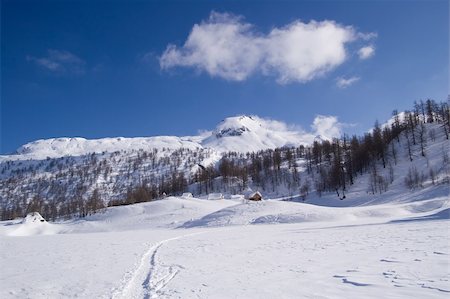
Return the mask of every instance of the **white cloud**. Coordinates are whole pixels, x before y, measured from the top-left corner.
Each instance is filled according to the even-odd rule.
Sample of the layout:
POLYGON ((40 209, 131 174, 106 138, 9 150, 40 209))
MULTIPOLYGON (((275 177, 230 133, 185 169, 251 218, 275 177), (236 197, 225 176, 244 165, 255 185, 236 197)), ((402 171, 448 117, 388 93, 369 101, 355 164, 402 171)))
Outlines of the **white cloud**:
POLYGON ((343 63, 346 58, 345 44, 351 41, 355 38, 354 31, 351 27, 343 27, 331 21, 317 22, 313 21, 307 24, 298 21, 280 29, 274 28, 267 37, 266 42, 266 46, 267 54, 265 63, 263 65, 264 70, 270 70, 277 74, 279 83, 286 83, 294 81, 301 82, 307 82, 333 69, 343 63))
POLYGON ((378 34, 374 32, 366 33, 360 33, 359 31, 358 35, 358 39, 359 38, 366 41, 372 40, 378 37, 378 34))
POLYGON ((342 134, 342 128, 346 125, 339 122, 337 116, 331 116, 317 115, 314 120, 311 126, 315 135, 325 139, 331 140, 333 138, 339 138, 342 134))
POLYGON ((346 88, 360 80, 360 77, 352 77, 348 78, 341 77, 337 78, 336 83, 337 86, 342 89, 346 88))
POLYGON ((85 61, 73 54, 68 51, 62 50, 58 50, 48 49, 47 52, 47 56, 43 57, 39 57, 29 56, 26 57, 27 61, 33 62, 37 65, 50 71, 60 73, 66 73, 83 74, 85 71, 85 61))
POLYGON ((284 27, 272 29, 267 35, 256 31, 253 25, 245 22, 242 17, 229 14, 212 12, 209 19, 199 24, 194 25, 184 45, 180 47, 170 44, 160 57, 160 68, 165 69, 176 67, 191 67, 207 73, 212 76, 234 81, 243 81, 256 72, 269 76, 275 76, 280 84, 292 82, 307 82, 327 73, 342 64, 347 58, 346 45, 358 39, 363 39, 363 35, 350 26, 344 26, 333 21, 313 21, 306 23, 295 21, 284 27))
POLYGON ((242 22, 241 18, 227 14, 219 14, 213 12, 207 21, 194 26, 187 40, 182 48, 178 48, 173 45, 169 45, 161 57, 160 62, 161 68, 165 69, 176 66, 194 67, 207 72, 212 76, 218 76, 229 80, 240 81, 245 79, 257 68, 262 56, 262 48, 259 44, 264 41, 255 35, 252 31, 251 25, 242 22))
POLYGON ((359 58, 363 60, 367 59, 371 57, 375 54, 375 47, 372 45, 368 45, 370 46, 366 46, 359 49, 358 52, 359 58))

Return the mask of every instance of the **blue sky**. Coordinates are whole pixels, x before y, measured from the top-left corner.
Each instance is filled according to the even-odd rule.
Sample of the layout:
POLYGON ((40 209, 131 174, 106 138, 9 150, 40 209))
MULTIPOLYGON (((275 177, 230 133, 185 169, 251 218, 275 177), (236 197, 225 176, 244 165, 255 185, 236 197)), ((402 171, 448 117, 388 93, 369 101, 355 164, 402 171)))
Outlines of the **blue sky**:
POLYGON ((316 115, 336 115, 341 123, 352 124, 344 129, 350 133, 363 133, 377 120, 383 121, 389 117, 393 109, 409 109, 415 100, 430 98, 443 102, 448 94, 449 1, 134 1, 1 1, 1 153, 10 153, 22 144, 38 139, 67 136, 94 138, 118 136, 193 135, 200 129, 211 129, 223 118, 240 114, 253 114, 286 122, 309 130, 316 115))

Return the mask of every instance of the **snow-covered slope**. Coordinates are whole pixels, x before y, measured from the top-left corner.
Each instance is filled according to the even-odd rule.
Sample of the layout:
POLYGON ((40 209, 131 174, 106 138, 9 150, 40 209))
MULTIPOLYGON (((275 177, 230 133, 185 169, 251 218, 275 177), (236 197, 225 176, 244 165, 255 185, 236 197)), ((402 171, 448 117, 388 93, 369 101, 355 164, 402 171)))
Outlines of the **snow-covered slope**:
POLYGON ((58 138, 39 140, 21 146, 17 151, 17 155, 10 156, 11 158, 21 156, 25 158, 35 159, 56 158, 66 156, 79 156, 94 153, 110 152, 136 150, 149 150, 156 149, 160 150, 164 148, 175 150, 181 148, 195 149, 201 147, 198 143, 183 138, 172 136, 158 136, 156 137, 147 137, 125 138, 121 137, 113 138, 106 138, 90 140, 83 138, 58 138))
POLYGON ((168 136, 124 138, 125 137, 95 139, 91 140, 79 137, 73 138, 56 138, 39 140, 25 144, 18 149, 15 154, 11 155, 0 156, 0 162, 5 160, 28 159, 42 160, 48 157, 53 158, 68 156, 79 156, 94 153, 138 150, 167 149, 176 150, 182 148, 187 148, 193 150, 199 148, 210 148, 219 152, 229 151, 242 152, 256 151, 285 146, 296 146, 311 143, 316 135, 288 128, 284 123, 253 116, 237 116, 224 119, 214 130, 197 136, 188 136, 184 137, 168 136))
MULTIPOLYGON (((0 244, 5 248, 0 255, 1 298, 240 298, 316 298, 348 298, 349 294, 361 298, 378 298, 387 295, 397 298, 444 298, 450 291, 448 284, 448 241, 449 197, 444 197, 402 203, 390 195, 385 204, 356 207, 323 207, 302 203, 271 200, 244 203, 238 200, 209 200, 173 197, 153 202, 110 208, 86 219, 50 224, 37 217, 27 217, 23 222, 9 221, 0 222, 0 244), (46 229, 40 231, 32 228, 46 225, 46 229)), ((423 199, 435 193, 422 194, 423 199)))
POLYGON ((348 207, 344 208, 332 207, 324 207, 309 204, 288 202, 284 201, 273 201, 251 202, 230 206, 192 221, 186 222, 182 227, 217 227, 233 225, 262 224, 287 223, 301 223, 305 222, 312 223, 319 222, 336 223, 354 223, 354 224, 380 221, 385 222, 389 220, 395 220, 399 218, 431 216, 441 212, 447 214, 447 219, 450 206, 449 198, 444 196, 423 201, 400 204, 388 204, 357 207, 348 207))
POLYGON ((162 200, 125 206, 111 207, 100 213, 95 214, 79 220, 73 220, 56 223, 48 223, 36 212, 37 216, 29 215, 22 221, 14 221, 0 222, 0 235, 20 236, 81 233, 127 231, 149 229, 160 229, 220 227, 242 225, 301 223, 314 226, 334 226, 344 224, 351 224, 355 225, 371 223, 382 223, 390 221, 425 218, 433 218, 446 219, 450 218, 450 198, 446 196, 435 197, 432 189, 427 192, 421 195, 421 200, 399 203, 397 196, 387 196, 386 203, 362 206, 352 206, 350 201, 347 207, 334 207, 318 206, 313 204, 284 201, 278 199, 266 200, 259 202, 245 201, 241 199, 231 200, 211 200, 195 198, 169 197, 162 200))
POLYGON ((192 198, 188 198, 168 197, 168 198, 152 202, 108 208, 105 212, 89 216, 82 220, 73 222, 69 220, 68 224, 62 224, 65 233, 75 232, 112 231, 119 231, 155 228, 175 228, 180 226, 189 221, 200 218, 207 215, 236 204, 237 202, 226 200, 203 200, 192 198))

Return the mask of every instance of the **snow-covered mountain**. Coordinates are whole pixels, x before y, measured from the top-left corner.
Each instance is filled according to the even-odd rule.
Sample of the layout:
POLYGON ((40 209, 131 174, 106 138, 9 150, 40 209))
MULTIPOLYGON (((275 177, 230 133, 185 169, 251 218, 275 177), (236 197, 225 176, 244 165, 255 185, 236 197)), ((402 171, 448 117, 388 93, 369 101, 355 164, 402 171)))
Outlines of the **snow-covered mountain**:
POLYGON ((280 122, 261 118, 256 116, 247 116, 239 116, 227 118, 220 123, 212 133, 201 141, 202 146, 221 151, 252 152, 268 149, 286 146, 297 146, 303 144, 309 144, 314 138, 312 134, 290 129, 284 124, 280 122))
POLYGON ((188 191, 198 196, 205 196, 210 193, 219 192, 228 197, 259 189, 265 196, 303 199, 313 203, 339 206, 343 203, 365 204, 369 201, 385 202, 386 193, 395 193, 397 197, 409 190, 449 183, 450 164, 447 153, 449 129, 445 109, 430 118, 414 116, 384 127, 360 137, 350 139, 329 139, 336 132, 336 118, 317 116, 309 133, 290 127, 283 123, 254 116, 237 116, 224 119, 215 129, 196 136, 177 137, 171 136, 128 138, 107 138, 92 140, 81 138, 63 138, 40 140, 21 146, 14 155, 0 156, 0 215, 2 219, 12 219, 34 209, 46 217, 55 218, 59 216, 74 215, 84 216, 106 205, 123 205, 159 199, 167 195, 178 195, 188 191), (370 198, 362 195, 373 194, 370 198))
POLYGON ((193 150, 201 148, 208 148, 220 152, 234 151, 244 153, 286 146, 295 146, 311 143, 314 139, 315 134, 292 129, 281 122, 266 119, 255 116, 243 116, 228 117, 220 122, 214 130, 195 136, 178 137, 174 136, 141 137, 129 138, 120 137, 114 138, 88 139, 77 137, 73 138, 67 137, 38 140, 21 146, 14 155, 0 156, 0 160, 33 159, 38 160, 68 156, 80 156, 92 153, 96 153, 139 150, 150 151, 154 149, 163 149, 176 150, 182 148, 193 150))

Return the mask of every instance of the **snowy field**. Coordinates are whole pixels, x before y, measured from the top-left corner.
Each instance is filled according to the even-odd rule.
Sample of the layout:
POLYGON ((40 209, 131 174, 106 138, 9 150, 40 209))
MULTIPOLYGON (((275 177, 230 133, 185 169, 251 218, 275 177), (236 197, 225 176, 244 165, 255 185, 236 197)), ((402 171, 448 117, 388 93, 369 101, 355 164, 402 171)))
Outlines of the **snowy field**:
POLYGON ((155 202, 113 208, 82 220, 54 224, 31 220, 24 223, 17 221, 2 222, 0 228, 0 298, 279 298, 416 298, 446 298, 450 292, 449 243, 449 196, 445 195, 411 202, 345 207, 327 207, 301 203, 270 200, 253 203, 243 203, 238 200, 210 200, 171 198, 155 202))

